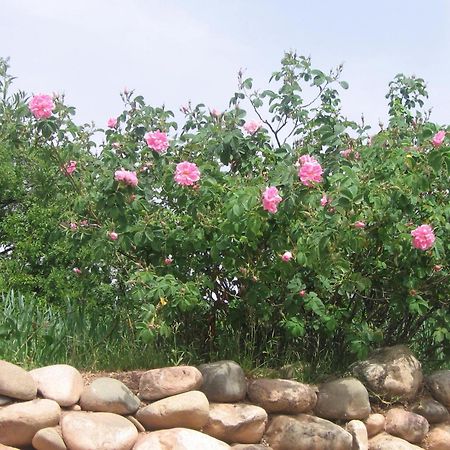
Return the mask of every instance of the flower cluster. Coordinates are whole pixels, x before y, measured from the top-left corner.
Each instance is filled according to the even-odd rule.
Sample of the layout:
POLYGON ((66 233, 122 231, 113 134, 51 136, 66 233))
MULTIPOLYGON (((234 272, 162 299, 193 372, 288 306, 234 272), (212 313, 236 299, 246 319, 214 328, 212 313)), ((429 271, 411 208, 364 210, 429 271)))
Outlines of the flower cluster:
POLYGON ((340 150, 340 155, 347 159, 354 158, 352 159, 359 160, 360 158, 360 153, 352 148, 348 148, 348 149, 341 151, 340 150))
POLYGON ((28 105, 29 108, 35 118, 40 119, 45 119, 49 118, 52 114, 53 110, 55 107, 52 96, 45 94, 39 94, 34 96, 33 96, 28 105))
POLYGON ((280 196, 277 188, 273 186, 271 187, 267 187, 264 192, 262 196, 262 200, 263 208, 267 211, 271 213, 277 213, 278 204, 282 201, 282 197, 280 196))
POLYGON ((298 171, 298 175, 303 185, 311 187, 316 183, 322 183, 322 178, 323 170, 320 164, 315 158, 308 155, 302 155, 299 160, 300 166, 298 171))
POLYGON ((117 170, 115 173, 115 180, 119 182, 123 182, 125 184, 133 187, 138 185, 138 180, 136 174, 137 173, 133 171, 129 171, 122 169, 121 170, 117 170))
POLYGON ((432 139, 432 145, 436 148, 440 146, 441 146, 444 141, 446 133, 445 131, 441 130, 440 131, 436 133, 432 139))
POLYGON ((181 185, 188 186, 192 185, 197 182, 200 178, 200 172, 196 164, 185 161, 177 164, 175 173, 174 178, 177 183, 181 185))
POLYGON ((166 151, 169 146, 168 138, 166 133, 165 133, 158 130, 154 132, 149 132, 145 134, 145 140, 149 148, 150 148, 158 153, 162 153, 166 151))
POLYGON ((68 176, 72 174, 76 169, 77 163, 76 161, 71 160, 64 166, 61 169, 64 174, 64 175, 68 176))
POLYGON ((412 244, 414 248, 422 250, 426 250, 430 249, 433 245, 435 241, 435 236, 433 230, 430 225, 424 224, 411 231, 412 239, 412 244))

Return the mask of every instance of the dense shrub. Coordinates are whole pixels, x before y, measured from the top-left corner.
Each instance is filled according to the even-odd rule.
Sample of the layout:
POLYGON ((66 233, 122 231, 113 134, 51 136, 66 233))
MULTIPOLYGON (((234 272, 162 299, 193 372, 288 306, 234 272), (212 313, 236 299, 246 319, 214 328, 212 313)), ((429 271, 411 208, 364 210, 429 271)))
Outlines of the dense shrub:
POLYGON ((89 126, 76 126, 71 118, 75 110, 65 105, 63 97, 34 97, 34 104, 25 93, 7 94, 10 82, 6 61, 2 61, 2 101, 0 107, 0 185, 1 223, 0 287, 35 294, 41 301, 64 304, 66 297, 92 305, 113 305, 120 315, 124 310, 139 331, 139 339, 157 345, 175 340, 201 358, 213 352, 233 356, 233 352, 244 351, 257 363, 281 364, 288 355, 307 361, 365 354, 370 347, 417 340, 424 351, 434 349, 433 357, 442 357, 448 347, 448 285, 450 148, 443 128, 431 122, 422 107, 427 96, 423 79, 398 75, 388 88, 389 126, 370 136, 370 127, 347 120, 340 112, 339 90, 349 88, 340 78, 342 66, 328 73, 312 68, 310 60, 287 52, 278 71, 271 76, 271 90, 253 90, 253 81, 239 73, 239 88, 223 113, 200 104, 183 106, 184 124, 179 130, 172 111, 146 105, 142 96, 123 91, 124 111, 109 120, 102 145, 95 146, 89 126))

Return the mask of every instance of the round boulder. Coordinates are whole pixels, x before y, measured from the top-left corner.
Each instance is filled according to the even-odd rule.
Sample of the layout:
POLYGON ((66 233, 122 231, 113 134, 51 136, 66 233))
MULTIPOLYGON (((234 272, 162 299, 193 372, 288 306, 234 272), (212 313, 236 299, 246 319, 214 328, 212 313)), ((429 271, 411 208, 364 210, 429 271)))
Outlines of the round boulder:
POLYGON ((398 437, 392 436, 386 433, 381 433, 369 440, 369 449, 372 450, 422 450, 422 448, 398 437))
POLYGON ((133 414, 137 411, 140 405, 140 400, 125 384, 118 380, 111 378, 103 377, 95 380, 82 391, 80 399, 80 404, 82 409, 88 411, 103 412, 107 412, 124 415, 133 414))
POLYGON ((426 384, 431 394, 435 399, 446 407, 450 409, 450 370, 440 370, 433 373, 426 378, 426 384))
POLYGON ((312 411, 317 401, 317 396, 314 390, 310 386, 292 380, 274 379, 266 379, 262 378, 253 380, 248 384, 248 396, 251 402, 263 408, 269 413, 278 413, 295 414, 312 411))
POLYGON ((247 387, 245 376, 241 367, 235 361, 219 361, 219 362, 204 364, 198 367, 203 377, 203 383, 200 390, 204 392, 208 399, 213 402, 237 402, 241 401, 245 398, 247 387))
POLYGON ((439 423, 447 421, 449 418, 449 413, 446 407, 437 401, 431 398, 423 398, 411 408, 412 412, 420 415, 426 418, 429 423, 439 423))
POLYGON ((352 420, 346 424, 346 430, 351 434, 353 439, 353 443, 352 450, 368 450, 368 435, 367 430, 365 425, 362 421, 358 420, 352 420))
POLYGON ((328 419, 343 419, 347 420, 358 419, 365 419, 369 416, 371 409, 368 392, 362 383, 358 380, 354 378, 344 378, 325 383, 320 386, 317 396, 317 402, 315 408, 315 414, 320 417, 328 419))
POLYGON ((427 435, 424 442, 424 447, 428 450, 450 450, 450 424, 446 423, 447 424, 441 424, 434 426, 431 430, 427 435))
POLYGON ((139 410, 136 415, 137 420, 147 429, 162 429, 179 427, 197 429, 201 428, 208 422, 209 407, 209 403, 204 393, 197 391, 192 391, 175 395, 155 402, 139 410))
POLYGON ((205 449, 210 450, 230 450, 229 445, 210 436, 194 430, 183 428, 171 428, 173 429, 155 431, 150 433, 144 433, 140 434, 139 438, 132 450, 139 450, 197 450, 205 449))
POLYGON ((248 444, 259 443, 265 430, 268 418, 266 411, 258 406, 246 404, 215 403, 210 405, 209 415, 209 419, 207 423, 203 428, 203 432, 220 440, 231 443, 236 442, 248 444))
POLYGON ((84 385, 82 377, 79 371, 75 368, 69 365, 63 364, 58 364, 35 369, 29 372, 38 386, 38 390, 43 397, 49 399, 56 401, 60 406, 67 407, 71 406, 78 402, 84 385))
POLYGON ((37 393, 37 386, 29 372, 16 365, 0 359, 0 395, 14 398, 15 399, 27 401, 35 398, 37 393))
POLYGON ((389 400, 395 399, 410 400, 415 397, 423 381, 423 376, 420 362, 418 361, 407 347, 402 345, 381 348, 373 352, 367 360, 361 361, 352 365, 353 375, 362 381, 366 388, 373 392, 380 397, 389 400))
POLYGON ((429 430, 429 424, 423 416, 398 408, 394 408, 389 410, 386 416, 385 431, 390 434, 401 438, 411 443, 420 443, 428 432, 429 430))
POLYGON ((130 450, 136 441, 138 436, 138 432, 133 424, 127 419, 119 415, 111 413, 95 412, 91 413, 85 412, 70 412, 65 414, 61 421, 62 435, 67 447, 71 450, 91 450, 95 449, 108 450, 130 450))
POLYGON ((370 414, 368 418, 364 422, 367 430, 368 436, 369 438, 374 436, 384 431, 385 423, 385 418, 382 414, 376 413, 374 414, 370 414))
POLYGON ((54 400, 40 399, 36 399, 31 401, 17 403, 0 408, 0 441, 2 444, 19 447, 23 447, 31 445, 34 435, 41 429, 58 425, 61 412, 60 406, 54 400))
POLYGON ((139 397, 144 400, 152 401, 193 390, 198 390, 202 384, 202 374, 196 367, 188 366, 176 366, 149 370, 141 376, 139 386, 139 397))
POLYGON ((301 414, 293 417, 281 415, 275 417, 271 422, 264 436, 265 441, 275 450, 294 450, 303 449, 326 450, 352 450, 352 435, 337 425, 324 419, 304 414, 301 414))
POLYGON ((50 428, 45 428, 38 431, 33 438, 32 443, 33 448, 37 450, 68 450, 57 427, 48 427, 50 428))

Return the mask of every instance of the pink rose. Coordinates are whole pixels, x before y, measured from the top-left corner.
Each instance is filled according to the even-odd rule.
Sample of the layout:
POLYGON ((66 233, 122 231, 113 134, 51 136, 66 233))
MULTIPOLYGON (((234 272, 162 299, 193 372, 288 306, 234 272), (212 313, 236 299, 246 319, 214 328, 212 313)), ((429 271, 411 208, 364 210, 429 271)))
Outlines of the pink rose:
POLYGON ((33 114, 35 118, 40 119, 45 119, 49 118, 52 114, 55 105, 51 96, 47 94, 39 94, 34 96, 33 96, 28 105, 29 109, 33 114))
POLYGON ((354 227, 357 228, 361 229, 366 227, 366 226, 365 222, 361 221, 357 221, 354 223, 354 227))
POLYGON ((342 151, 340 151, 341 156, 342 156, 347 159, 351 156, 349 155, 354 151, 350 148, 347 149, 342 151))
POLYGON ((320 203, 322 207, 325 207, 330 201, 326 194, 323 194, 322 199, 321 197, 320 203))
POLYGON ((150 148, 158 153, 162 153, 166 151, 169 146, 168 138, 166 133, 165 133, 158 130, 154 132, 148 132, 144 137, 149 148, 150 148))
POLYGON ((243 127, 246 132, 251 135, 255 134, 259 129, 262 125, 263 124, 259 121, 254 120, 245 122, 243 127))
POLYGON ((74 231, 77 230, 78 226, 77 223, 70 223, 70 229, 74 231))
POLYGON ((306 295, 306 291, 305 290, 301 290, 299 293, 300 296, 303 297, 306 295))
POLYGON ((315 183, 318 183, 322 182, 322 176, 323 170, 320 164, 316 161, 312 162, 306 162, 300 166, 298 173, 300 179, 303 185, 310 187, 315 183))
POLYGON ((115 180, 119 182, 121 182, 127 185, 132 186, 134 187, 138 185, 138 178, 137 180, 136 172, 129 171, 122 169, 121 170, 117 170, 115 173, 115 180))
POLYGON ((217 118, 221 116, 222 113, 220 111, 215 108, 213 108, 210 112, 210 113, 212 116, 217 118))
POLYGON ((173 261, 173 259, 169 257, 166 257, 164 260, 164 264, 167 265, 171 265, 173 261))
POLYGON ((61 169, 66 176, 70 175, 76 170, 77 162, 71 160, 71 161, 61 168, 61 169))
POLYGON ((443 267, 441 266, 443 265, 434 265, 433 268, 434 271, 437 272, 441 271, 443 267))
POLYGON ((279 195, 278 190, 276 187, 272 186, 273 187, 267 187, 264 192, 262 196, 262 202, 264 210, 265 210, 271 213, 276 213, 277 211, 278 204, 282 201, 282 197, 279 195))
POLYGON ((433 230, 430 225, 424 224, 411 231, 412 238, 412 244, 414 248, 422 250, 426 250, 430 249, 433 245, 435 241, 435 236, 433 230))
POLYGON ((300 155, 299 161, 300 165, 302 165, 306 163, 317 163, 317 160, 313 157, 309 155, 302 155, 301 157, 300 155))
POLYGON ((174 178, 177 183, 181 185, 188 186, 192 185, 200 179, 200 172, 196 164, 185 161, 177 164, 175 173, 174 178))
POLYGON ((73 271, 76 275, 80 275, 81 274, 81 270, 79 268, 75 267, 74 269, 73 267, 73 271))
POLYGON ((293 256, 291 252, 290 251, 286 251, 281 257, 282 261, 287 262, 289 262, 292 258, 293 256))
POLYGON ((117 118, 109 118, 107 122, 107 126, 110 128, 116 128, 118 123, 118 122, 117 118))
POLYGON ((115 241, 118 239, 118 234, 116 232, 112 231, 110 231, 109 233, 108 231, 108 236, 110 240, 115 241))
POLYGON ((440 131, 436 133, 432 139, 432 145, 437 148, 437 147, 441 146, 445 138, 446 132, 442 130, 440 130, 440 131))

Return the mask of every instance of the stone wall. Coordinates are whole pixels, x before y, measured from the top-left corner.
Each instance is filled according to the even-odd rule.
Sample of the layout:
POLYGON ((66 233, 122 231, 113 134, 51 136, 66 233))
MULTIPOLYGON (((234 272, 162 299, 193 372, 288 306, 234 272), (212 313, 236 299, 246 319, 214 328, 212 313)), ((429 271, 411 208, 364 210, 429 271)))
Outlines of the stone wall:
POLYGON ((442 370, 423 377, 421 365, 405 346, 396 346, 378 350, 366 360, 349 367, 349 376, 314 386, 287 379, 262 378, 247 380, 241 367, 233 361, 221 361, 196 367, 182 366, 148 370, 140 373, 134 391, 121 381, 110 377, 100 377, 86 383, 77 368, 66 365, 54 365, 27 371, 6 361, 0 361, 0 450, 13 448, 45 450, 169 450, 263 449, 284 450, 400 450, 405 449, 450 450, 450 370, 442 370))

